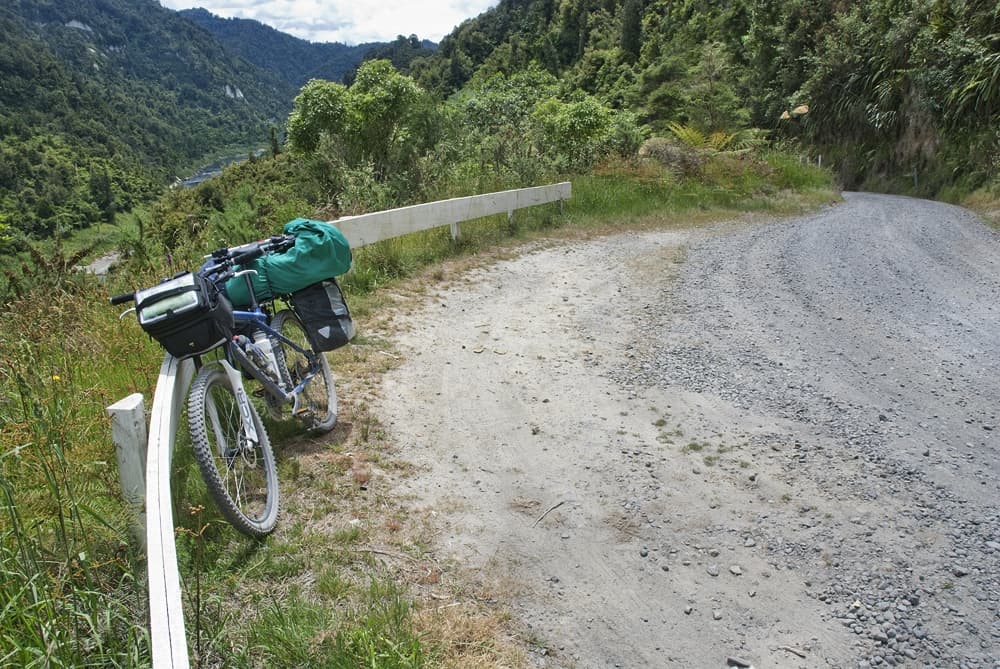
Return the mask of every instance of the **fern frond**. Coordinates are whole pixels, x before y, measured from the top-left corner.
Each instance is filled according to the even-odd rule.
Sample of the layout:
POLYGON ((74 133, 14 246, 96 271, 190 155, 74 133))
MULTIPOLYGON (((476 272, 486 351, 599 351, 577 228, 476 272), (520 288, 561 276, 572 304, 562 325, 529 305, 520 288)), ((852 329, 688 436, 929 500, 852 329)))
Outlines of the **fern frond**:
POLYGON ((682 124, 675 122, 668 123, 668 128, 681 143, 692 148, 708 148, 708 138, 700 131, 692 126, 682 124))
POLYGON ((715 131, 706 139, 706 147, 716 151, 725 151, 731 144, 735 136, 734 134, 727 133, 723 131, 715 131))

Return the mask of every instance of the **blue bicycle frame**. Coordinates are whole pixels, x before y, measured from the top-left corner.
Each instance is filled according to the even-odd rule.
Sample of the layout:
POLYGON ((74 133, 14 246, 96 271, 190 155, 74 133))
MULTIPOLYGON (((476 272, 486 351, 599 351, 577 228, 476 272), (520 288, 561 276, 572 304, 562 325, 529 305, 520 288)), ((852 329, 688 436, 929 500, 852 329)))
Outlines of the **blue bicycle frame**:
MULTIPOLYGON (((250 310, 233 310, 233 316, 237 330, 244 329, 252 334, 256 330, 261 330, 274 339, 302 354, 309 362, 309 370, 295 388, 285 391, 256 364, 250 360, 244 351, 231 340, 225 345, 226 355, 231 364, 248 372, 251 376, 264 385, 268 392, 283 403, 293 402, 293 411, 298 410, 298 398, 303 389, 319 371, 315 355, 311 350, 304 349, 270 326, 268 314, 261 308, 251 289, 251 301, 250 310)), ((249 275, 253 270, 239 273, 245 276, 248 288, 252 288, 249 275)))

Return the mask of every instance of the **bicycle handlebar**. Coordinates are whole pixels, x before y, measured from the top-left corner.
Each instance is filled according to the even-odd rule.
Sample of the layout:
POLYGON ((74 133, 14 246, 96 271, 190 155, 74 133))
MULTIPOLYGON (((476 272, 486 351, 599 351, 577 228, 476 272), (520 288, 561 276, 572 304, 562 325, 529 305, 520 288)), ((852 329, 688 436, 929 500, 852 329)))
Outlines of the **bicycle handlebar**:
POLYGON ((215 261, 212 265, 206 264, 200 271, 203 275, 208 276, 221 272, 228 273, 233 266, 246 264, 268 253, 286 251, 294 245, 294 235, 288 234, 271 236, 270 238, 234 247, 218 249, 205 257, 215 261))
MULTIPOLYGON (((268 253, 283 252, 295 245, 295 235, 287 234, 273 236, 269 238, 234 247, 218 249, 205 257, 210 260, 197 272, 217 284, 232 277, 234 266, 244 265, 268 253)), ((135 291, 125 294, 115 295, 110 298, 110 305, 119 305, 135 300, 135 291)))
POLYGON ((110 299, 110 305, 119 305, 135 300, 135 292, 130 293, 113 296, 110 299))

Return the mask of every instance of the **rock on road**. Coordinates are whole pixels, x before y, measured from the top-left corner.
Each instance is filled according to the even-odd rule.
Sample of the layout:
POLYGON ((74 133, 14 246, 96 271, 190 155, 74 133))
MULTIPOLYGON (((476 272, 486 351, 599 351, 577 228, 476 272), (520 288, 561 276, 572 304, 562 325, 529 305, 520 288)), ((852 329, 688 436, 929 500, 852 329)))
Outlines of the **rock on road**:
POLYGON ((417 507, 433 511, 441 528, 434 554, 495 588, 538 648, 531 658, 540 666, 615 667, 724 667, 731 655, 764 667, 1000 667, 1000 342, 1000 237, 966 211, 949 205, 907 198, 847 193, 843 202, 812 216, 792 220, 735 222, 688 230, 630 233, 533 248, 520 257, 470 272, 403 317, 396 340, 406 359, 384 382, 378 414, 417 472, 397 483, 417 507))

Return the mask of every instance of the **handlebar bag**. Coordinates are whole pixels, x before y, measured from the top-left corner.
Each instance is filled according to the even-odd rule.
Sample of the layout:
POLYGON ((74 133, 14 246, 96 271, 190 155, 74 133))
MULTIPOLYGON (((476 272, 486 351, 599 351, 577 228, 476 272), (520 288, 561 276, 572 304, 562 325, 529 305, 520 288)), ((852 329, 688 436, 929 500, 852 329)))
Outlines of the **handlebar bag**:
POLYGON ((181 359, 204 353, 222 344, 231 337, 234 327, 233 309, 229 301, 213 284, 197 274, 186 272, 153 287, 135 292, 137 314, 140 326, 172 355, 181 359))
MULTIPOLYGON (((352 256, 349 243, 339 229, 329 223, 302 218, 297 218, 283 225, 283 233, 295 235, 295 245, 283 253, 268 254, 254 260, 243 268, 257 270, 251 278, 254 296, 259 300, 267 300, 279 295, 289 295, 328 278, 346 273, 351 268, 352 256)), ((238 277, 225 282, 225 292, 234 305, 245 306, 251 304, 245 278, 238 277)))
POLYGON ((355 327, 348 306, 341 290, 335 279, 331 278, 311 285, 291 295, 290 300, 293 310, 303 325, 312 346, 316 351, 331 351, 347 344, 355 335, 355 327))

